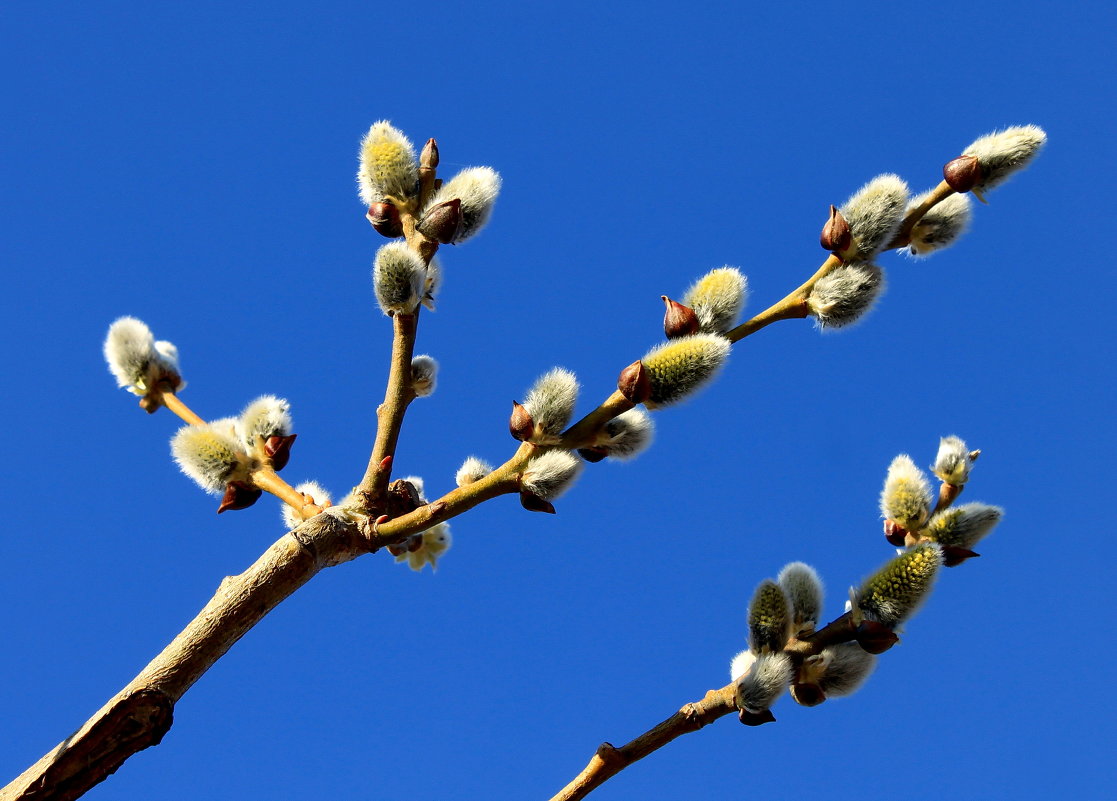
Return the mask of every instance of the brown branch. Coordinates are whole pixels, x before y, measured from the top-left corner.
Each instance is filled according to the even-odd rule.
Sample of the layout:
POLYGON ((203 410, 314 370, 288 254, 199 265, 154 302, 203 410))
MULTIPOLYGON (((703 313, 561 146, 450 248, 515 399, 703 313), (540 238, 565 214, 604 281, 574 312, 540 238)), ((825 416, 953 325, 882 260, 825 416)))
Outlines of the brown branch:
POLYGON ((245 573, 225 579, 209 602, 188 626, 151 662, 134 679, 74 733, 0 791, 0 801, 39 801, 76 799, 112 773, 133 754, 159 742, 171 724, 174 704, 234 643, 283 600, 312 578, 321 568, 343 563, 365 552, 355 526, 338 516, 327 513, 316 517, 280 538, 245 573))

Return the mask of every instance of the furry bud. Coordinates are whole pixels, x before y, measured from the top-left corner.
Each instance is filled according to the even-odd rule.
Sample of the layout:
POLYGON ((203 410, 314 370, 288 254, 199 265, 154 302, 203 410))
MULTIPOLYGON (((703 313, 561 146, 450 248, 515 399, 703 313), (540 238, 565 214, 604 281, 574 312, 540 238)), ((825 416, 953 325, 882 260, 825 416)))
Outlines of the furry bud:
MULTIPOLYGON (((963 155, 976 159, 979 169, 977 178, 969 189, 980 198, 982 193, 998 186, 1009 178, 1013 173, 1026 167, 1042 148, 1046 141, 1046 133, 1036 125, 1015 126, 981 137, 973 142, 963 151, 963 155)), ((958 191, 966 191, 952 185, 958 191)))
MULTIPOLYGON (((318 483, 313 481, 308 481, 296 485, 294 489, 305 497, 309 497, 308 506, 311 502, 314 506, 324 509, 332 505, 331 494, 318 483)), ((300 509, 296 509, 286 503, 282 503, 282 517, 285 527, 289 530, 294 529, 308 518, 304 518, 300 509)))
POLYGON ((894 459, 889 467, 884 486, 880 498, 880 508, 884 519, 894 521, 903 528, 913 533, 924 527, 932 507, 932 494, 930 485, 925 475, 906 454, 901 454, 894 459))
POLYGON ((816 571, 804 562, 793 562, 783 568, 776 579, 789 601, 792 626, 791 632, 793 636, 812 633, 817 627, 821 619, 823 600, 823 585, 816 571))
POLYGON ((462 487, 473 483, 483 478, 493 471, 493 466, 475 456, 470 456, 463 463, 456 473, 455 480, 457 486, 462 487))
POLYGON ((389 316, 396 314, 413 314, 426 291, 426 267, 422 259, 403 242, 394 242, 381 246, 376 255, 372 276, 377 301, 383 313, 389 316))
POLYGON ((862 686, 877 665, 875 656, 867 652, 855 642, 847 642, 825 648, 821 655, 824 666, 818 679, 818 685, 827 696, 845 696, 853 693, 862 686))
POLYGON ((893 559, 866 581, 858 591, 858 608, 872 620, 893 628, 911 616, 930 592, 939 567, 942 563, 942 554, 939 544, 925 543, 914 547, 893 559))
POLYGON ((110 326, 103 348, 103 353, 111 372, 120 386, 137 395, 146 395, 164 383, 174 393, 186 386, 180 375, 177 350, 172 343, 164 341, 156 342, 148 326, 136 318, 122 316, 110 326))
POLYGON ((427 207, 432 209, 437 206, 456 199, 460 201, 460 226, 451 242, 456 243, 462 242, 477 234, 487 222, 500 189, 501 181, 499 174, 488 167, 473 167, 461 171, 439 189, 427 207))
MULTIPOLYGON (((633 409, 619 415, 604 425, 595 442, 594 448, 603 455, 623 461, 634 458, 642 452, 650 445, 654 435, 654 425, 649 415, 642 410, 633 409)), ((590 457, 587 461, 596 461, 590 457)))
POLYGON ((752 714, 762 713, 771 707, 787 687, 793 676, 793 665, 791 659, 785 653, 759 655, 746 674, 737 681, 736 692, 736 704, 740 710, 752 714))
MULTIPOLYGON (((965 194, 954 194, 939 202, 924 214, 912 229, 908 249, 912 255, 922 257, 953 244, 968 229, 971 213, 971 202, 965 194)), ((909 210, 923 202, 929 193, 925 193, 913 199, 909 205, 909 210)))
POLYGON ((521 479, 521 489, 545 501, 553 501, 569 488, 575 481, 584 464, 567 450, 555 449, 546 452, 530 460, 521 479))
POLYGON ((649 390, 645 406, 652 409, 678 402, 698 389, 714 377, 727 358, 731 345, 729 341, 720 335, 700 333, 676 339, 652 349, 642 360, 649 382, 649 390))
POLYGON ((820 237, 820 244, 825 250, 837 253, 843 252, 849 249, 852 241, 852 233, 849 225, 836 206, 830 205, 830 218, 824 225, 820 237))
POLYGON ((180 469, 206 491, 215 495, 224 495, 228 483, 235 480, 245 481, 247 477, 249 458, 240 442, 232 435, 232 431, 225 432, 223 427, 215 423, 204 426, 185 426, 178 431, 171 441, 172 453, 180 469))
POLYGON ((690 308, 671 299, 664 294, 661 298, 666 306, 663 323, 664 331, 667 338, 672 339, 698 332, 700 324, 695 312, 690 308))
POLYGON ((840 328, 856 322, 872 308, 884 287, 884 277, 881 268, 874 264, 863 262, 855 262, 836 267, 816 282, 807 299, 809 312, 814 316, 820 328, 840 328))
POLYGON ((411 377, 412 389, 417 397, 427 397, 433 394, 437 385, 438 362, 431 356, 424 354, 413 357, 411 364, 411 377))
POLYGON ((840 254, 844 261, 867 261, 886 248, 900 228, 908 199, 908 187, 902 179, 893 174, 884 174, 875 178, 860 189, 842 206, 840 213, 848 225, 853 240, 840 254))
MULTIPOLYGON (((288 401, 271 395, 264 395, 251 402, 242 412, 236 424, 237 434, 245 450, 249 452, 266 446, 268 440, 272 438, 284 438, 289 435, 292 427, 292 419, 290 415, 288 401)), ((273 446, 273 453, 267 454, 272 457, 277 446, 273 446)))
POLYGON ((397 208, 391 202, 383 201, 369 206, 366 216, 374 229, 383 236, 389 238, 397 238, 403 236, 402 222, 397 208))
POLYGON ((751 667, 757 658, 757 655, 751 651, 746 649, 735 655, 731 662, 730 669, 730 677, 731 681, 736 681, 742 677, 751 667))
POLYGON ((958 548, 969 550, 993 530, 1003 516, 1003 508, 975 502, 943 510, 932 518, 925 533, 930 538, 947 548, 958 548))
POLYGON ((773 653, 783 650, 791 634, 791 622, 788 599, 782 587, 774 581, 767 579, 759 584, 754 594, 748 610, 749 643, 751 650, 758 654, 773 653))
POLYGON ((530 417, 534 424, 532 432, 527 439, 536 443, 553 444, 558 442, 560 436, 571 420, 579 388, 578 380, 573 373, 561 368, 555 368, 538 378, 530 389, 522 407, 530 417))
POLYGON ((933 473, 941 480, 946 483, 957 486, 962 486, 967 482, 973 463, 973 458, 965 442, 956 436, 942 437, 935 461, 931 468, 933 473))
POLYGON ((406 136, 387 121, 378 121, 372 125, 360 145, 360 162, 357 178, 361 200, 368 206, 384 201, 388 197, 403 199, 415 195, 418 182, 418 167, 413 146, 406 136))
POLYGON ((701 332, 721 334, 726 332, 735 326, 746 302, 748 293, 746 277, 735 267, 725 266, 713 270, 694 283, 686 292, 683 302, 693 310, 698 319, 701 332))

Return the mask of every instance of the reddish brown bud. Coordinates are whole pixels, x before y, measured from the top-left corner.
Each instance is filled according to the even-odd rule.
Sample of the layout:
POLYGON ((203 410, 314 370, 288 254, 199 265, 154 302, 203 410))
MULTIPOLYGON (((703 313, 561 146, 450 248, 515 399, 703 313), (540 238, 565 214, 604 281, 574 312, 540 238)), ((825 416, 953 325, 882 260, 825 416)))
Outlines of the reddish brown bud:
POLYGON ((392 463, 393 459, 393 455, 388 455, 383 458, 379 464, 379 471, 382 472, 390 470, 392 463))
POLYGON ((884 521, 884 532, 886 540, 892 545, 896 547, 904 547, 908 531, 893 520, 889 519, 884 521))
POLYGON ((979 448, 969 452, 969 457, 972 462, 977 460, 981 454, 981 450, 979 448))
POLYGON ((745 710, 739 710, 739 719, 742 724, 750 726, 759 726, 776 720, 770 710, 766 710, 756 713, 749 712, 745 710))
POLYGON ((510 418, 509 429, 512 437, 520 441, 528 441, 534 435, 535 425, 533 419, 525 407, 519 403, 514 401, 513 404, 513 410, 510 418))
POLYGON ((397 557, 407 552, 407 539, 402 543, 391 543, 386 546, 391 555, 397 557))
POLYGON ((462 223, 461 199, 455 198, 432 207, 426 212, 416 227, 420 233, 443 244, 450 244, 457 239, 462 223))
POLYGON ((216 513, 220 514, 228 510, 238 510, 247 508, 255 504, 262 494, 262 490, 243 482, 235 481, 228 484, 218 509, 216 513))
POLYGON ((645 366, 642 361, 638 360, 622 370, 618 382, 618 389, 627 400, 635 405, 645 402, 651 393, 650 382, 645 366))
POLYGON ((422 505, 422 501, 414 485, 407 481, 400 479, 389 483, 385 507, 385 513, 392 519, 409 513, 422 505))
POLYGON ((439 162, 439 151, 435 138, 428 139, 421 152, 420 157, 420 166, 426 168, 434 168, 438 166, 439 162))
POLYGON ((954 567, 971 558, 979 557, 981 555, 968 549, 957 546, 943 546, 942 551, 944 559, 943 564, 947 567, 954 567))
POLYGON ((422 547, 423 541, 422 533, 413 535, 406 540, 406 548, 408 552, 416 552, 422 547))
POLYGON ((671 299, 664 294, 661 298, 666 306, 663 324, 665 335, 670 339, 697 333, 700 327, 699 320, 692 309, 671 299))
POLYGON ((578 454, 586 461, 592 463, 596 463, 601 461, 606 458, 608 454, 603 448, 596 447, 590 448, 582 448, 577 450, 578 454))
POLYGON ((808 707, 813 707, 822 703, 826 700, 826 696, 819 685, 811 683, 793 683, 790 687, 790 693, 793 699, 800 705, 808 707))
POLYGON ((403 235, 403 229, 398 210, 393 204, 386 202, 381 202, 370 205, 366 216, 376 231, 387 238, 396 238, 403 235))
POLYGON ((549 502, 528 491, 521 491, 519 496, 522 507, 529 511, 552 514, 556 513, 555 507, 549 502))
POLYGON ((292 434, 285 436, 275 436, 268 438, 264 445, 264 449, 266 454, 270 460, 272 468, 277 472, 282 470, 287 464, 289 460, 291 447, 298 435, 292 434))
POLYGON ((888 627, 878 622, 865 620, 856 628, 855 638, 862 649, 871 654, 880 654, 888 650, 899 641, 898 636, 888 627))
POLYGON ((848 223, 835 205, 830 205, 830 218, 824 225, 820 237, 820 243, 823 249, 836 253, 844 251, 849 248, 852 241, 852 233, 848 223))
POLYGON ((982 172, 980 164, 975 156, 963 155, 951 161, 944 165, 943 172, 944 179, 953 190, 960 193, 968 192, 982 180, 982 172))

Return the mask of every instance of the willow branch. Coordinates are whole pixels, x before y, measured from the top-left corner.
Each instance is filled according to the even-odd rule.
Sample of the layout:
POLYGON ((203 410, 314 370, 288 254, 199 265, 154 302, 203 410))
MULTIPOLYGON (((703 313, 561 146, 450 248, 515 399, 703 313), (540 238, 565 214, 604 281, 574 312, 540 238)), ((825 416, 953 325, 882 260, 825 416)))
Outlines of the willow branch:
POLYGON ((0 801, 60 799, 76 799, 111 774, 133 754, 159 742, 172 723, 174 704, 206 671, 273 608, 312 578, 321 568, 343 563, 365 552, 355 526, 340 516, 321 514, 280 538, 243 574, 226 578, 208 603, 187 627, 155 658, 137 676, 74 733, 0 791, 0 801))

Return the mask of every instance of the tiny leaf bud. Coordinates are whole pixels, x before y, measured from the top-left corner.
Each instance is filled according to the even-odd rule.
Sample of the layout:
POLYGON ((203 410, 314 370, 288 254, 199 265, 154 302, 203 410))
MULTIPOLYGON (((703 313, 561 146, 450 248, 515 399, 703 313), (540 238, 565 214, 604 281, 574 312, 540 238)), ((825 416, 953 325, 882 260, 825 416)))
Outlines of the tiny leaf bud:
POLYGON ((924 543, 913 548, 891 560, 859 588, 857 606, 872 621, 878 622, 887 627, 894 627, 910 617, 929 593, 942 560, 940 545, 933 543, 924 543))
POLYGON ((247 508, 255 504, 262 495, 262 490, 244 482, 234 481, 228 484, 217 511, 218 514, 231 510, 239 510, 247 508))
POLYGON ((720 335, 700 333, 676 339, 656 347, 647 353, 642 360, 649 382, 649 390, 645 405, 651 409, 679 402, 702 386, 714 377, 727 358, 731 345, 729 341, 720 335))
POLYGON ((788 599, 782 587, 774 581, 767 579, 759 584, 754 594, 748 610, 749 641, 750 649, 759 655, 782 651, 791 635, 791 622, 788 599))
MULTIPOLYGON (((908 250, 911 255, 921 257, 927 256, 952 244, 965 232, 969 225, 971 213, 971 203, 967 195, 961 194, 954 194, 939 202, 924 214, 912 228, 908 250)), ((929 192, 913 199, 909 205, 909 209, 921 204, 929 192)))
POLYGON ((884 277, 881 268, 874 264, 859 261, 836 267, 816 282, 807 299, 808 311, 815 317, 819 328, 840 328, 856 322, 870 310, 884 289, 884 277))
POLYGON ((426 267, 422 259, 403 242, 394 242, 381 246, 376 255, 373 271, 373 282, 377 301, 383 313, 389 316, 396 314, 413 314, 425 292, 426 267))
POLYGON ((894 459, 890 465, 880 499, 880 508, 884 519, 894 521, 903 528, 915 533, 922 528, 926 522, 932 506, 932 494, 930 485, 925 475, 906 454, 901 454, 894 459))
POLYGON ((470 456, 463 463, 456 473, 455 480, 457 486, 462 487, 473 483, 483 478, 493 471, 493 466, 475 456, 470 456))
POLYGON ((427 397, 433 394, 437 383, 438 363, 433 357, 424 354, 413 357, 411 364, 411 377, 412 389, 417 397, 427 397))
POLYGON ((429 138, 422 149, 420 156, 420 166, 426 168, 436 168, 439 163, 439 152, 436 140, 433 138, 429 138))
POLYGON ((831 252, 840 253, 849 249, 852 238, 852 233, 849 225, 836 206, 830 204, 830 217, 823 227, 820 237, 820 243, 823 249, 831 252))
POLYGON ((823 585, 816 571, 804 562, 793 562, 783 568, 776 579, 789 601, 792 625, 791 634, 795 636, 812 633, 817 627, 821 619, 823 600, 823 585))
POLYGON ((941 438, 935 461, 931 468, 933 473, 941 480, 946 483, 957 486, 963 486, 967 481, 974 462, 964 441, 953 435, 941 438))
POLYGON ((373 124, 360 145, 360 162, 357 178, 361 200, 369 207, 390 197, 402 199, 414 196, 418 181, 418 167, 413 146, 406 136, 387 121, 379 121, 373 124))
POLYGON ((665 335, 670 339, 697 333, 700 327, 699 321, 694 311, 690 308, 671 299, 664 294, 661 298, 666 306, 663 323, 665 335))
POLYGON ((452 242, 457 243, 467 240, 480 231, 488 220, 501 186, 500 175, 488 167, 473 167, 461 171, 448 182, 441 186, 429 204, 430 208, 455 199, 460 200, 460 226, 452 242))
POLYGON ((700 323, 700 330, 705 333, 724 333, 734 327, 745 305, 748 293, 746 277, 736 268, 727 265, 710 271, 689 288, 684 296, 684 304, 692 308, 700 323))
POLYGON ((370 204, 366 217, 377 232, 386 238, 397 238, 403 236, 402 222, 398 210, 394 204, 386 201, 370 204))
POLYGON ((442 244, 450 244, 457 240, 462 224, 461 199, 455 198, 431 207, 423 216, 417 225, 417 229, 425 236, 442 244))
POLYGON ((908 187, 902 179, 893 174, 885 174, 876 177, 860 189, 842 206, 840 213, 848 225, 852 238, 850 245, 839 254, 846 261, 867 261, 886 248, 899 229, 908 200, 908 187))
POLYGON ((558 441, 560 435, 569 423, 572 416, 579 388, 578 380, 573 373, 561 368, 555 368, 538 378, 530 389, 523 405, 524 409, 534 422, 534 430, 529 438, 531 442, 552 444, 558 441))
POLYGON ((650 393, 650 380, 646 369, 642 361, 638 360, 627 367, 621 372, 618 381, 618 390, 630 403, 639 404, 646 402, 650 393))
POLYGON ((793 677, 793 663, 786 653, 760 655, 745 674, 737 681, 736 692, 736 704, 741 711, 756 715, 767 711, 785 690, 793 677))

